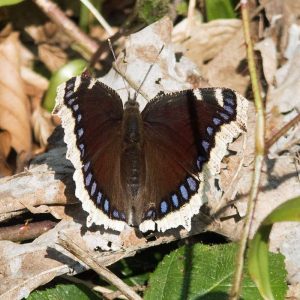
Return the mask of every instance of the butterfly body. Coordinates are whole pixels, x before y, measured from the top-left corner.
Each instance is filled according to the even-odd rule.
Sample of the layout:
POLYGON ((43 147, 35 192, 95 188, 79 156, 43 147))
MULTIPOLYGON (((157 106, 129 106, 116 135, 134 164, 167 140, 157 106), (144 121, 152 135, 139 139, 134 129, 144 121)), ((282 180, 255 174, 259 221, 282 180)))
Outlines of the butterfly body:
POLYGON ((141 209, 137 209, 142 196, 142 187, 145 182, 145 158, 143 154, 144 147, 143 138, 143 124, 138 103, 130 99, 125 105, 122 123, 121 140, 122 138, 122 148, 120 156, 120 174, 123 174, 121 181, 122 187, 128 200, 128 204, 126 208, 127 222, 133 226, 137 226, 140 222, 137 217, 141 213, 136 213, 141 209))
POLYGON ((142 231, 158 229, 162 231, 182 225, 190 229, 191 217, 198 212, 202 204, 206 201, 204 189, 207 177, 218 173, 221 161, 226 152, 227 144, 245 130, 246 122, 247 100, 230 89, 211 88, 188 90, 167 94, 161 93, 149 102, 140 113, 138 102, 129 99, 124 106, 120 97, 115 91, 101 82, 84 75, 71 79, 59 87, 56 110, 62 119, 62 124, 65 130, 65 139, 68 148, 67 155, 75 167, 74 178, 76 185, 76 196, 81 200, 83 207, 89 214, 88 225, 95 223, 120 231, 127 225, 138 227, 142 231))

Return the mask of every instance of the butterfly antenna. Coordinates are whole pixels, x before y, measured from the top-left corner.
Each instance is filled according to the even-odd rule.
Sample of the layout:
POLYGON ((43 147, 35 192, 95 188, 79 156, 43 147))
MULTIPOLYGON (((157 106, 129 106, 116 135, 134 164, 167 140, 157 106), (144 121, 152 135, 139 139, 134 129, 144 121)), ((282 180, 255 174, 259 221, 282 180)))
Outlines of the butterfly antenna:
POLYGON ((155 63, 152 63, 149 68, 144 77, 140 85, 136 91, 134 96, 134 100, 136 100, 137 96, 139 93, 146 79, 150 72, 157 60, 164 48, 164 45, 163 45, 160 50, 158 54, 157 55, 156 60, 155 58, 155 63))
POLYGON ((117 63, 117 59, 114 51, 112 45, 110 38, 108 38, 108 42, 110 50, 113 56, 115 62, 115 66, 117 70, 117 72, 121 75, 123 82, 128 94, 128 98, 129 100, 129 96, 130 96, 128 84, 126 84, 126 81, 125 81, 123 76, 120 74, 122 74, 119 68, 117 63))

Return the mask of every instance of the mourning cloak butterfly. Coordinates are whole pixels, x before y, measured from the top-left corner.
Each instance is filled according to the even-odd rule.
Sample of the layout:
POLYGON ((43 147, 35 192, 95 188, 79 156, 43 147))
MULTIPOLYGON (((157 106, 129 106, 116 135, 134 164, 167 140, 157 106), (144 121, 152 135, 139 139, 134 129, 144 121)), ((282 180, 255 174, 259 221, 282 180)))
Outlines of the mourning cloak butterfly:
POLYGON ((207 176, 212 176, 220 171, 220 163, 227 150, 227 145, 242 132, 246 130, 247 100, 233 90, 225 88, 203 88, 188 90, 167 94, 161 93, 148 103, 141 113, 138 104, 135 100, 129 99, 124 106, 118 93, 103 83, 84 74, 70 79, 59 87, 55 111, 61 117, 68 149, 67 158, 73 163, 75 170, 73 178, 76 184, 76 196, 81 200, 83 209, 89 213, 88 226, 93 223, 119 231, 123 230, 126 224, 139 227, 140 231, 157 230, 162 231, 180 226, 190 229, 192 216, 198 213, 205 200, 205 196, 203 186, 207 176))

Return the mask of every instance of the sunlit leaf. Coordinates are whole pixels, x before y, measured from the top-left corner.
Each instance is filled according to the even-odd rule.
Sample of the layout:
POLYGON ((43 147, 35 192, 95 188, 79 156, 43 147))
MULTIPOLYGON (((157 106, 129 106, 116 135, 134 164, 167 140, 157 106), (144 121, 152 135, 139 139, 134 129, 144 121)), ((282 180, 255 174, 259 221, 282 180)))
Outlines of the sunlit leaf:
POLYGON ((72 77, 81 74, 84 69, 87 65, 86 61, 81 59, 77 59, 72 61, 71 61, 67 64, 54 73, 50 80, 49 87, 44 100, 43 103, 43 107, 49 111, 52 111, 54 107, 57 87, 62 83, 66 81, 72 77))
POLYGON ((253 239, 250 243, 248 255, 248 264, 249 272, 252 278, 256 284, 261 294, 265 299, 272 300, 277 298, 274 291, 271 287, 269 271, 268 249, 268 245, 269 237, 274 222, 293 221, 300 221, 300 197, 297 197, 286 202, 281 205, 271 212, 265 219, 257 231, 253 239))
POLYGON ((5 6, 14 5, 24 1, 25 0, 0 0, 0 7, 5 6))
MULTIPOLYGON (((235 244, 231 244, 212 246, 198 244, 191 246, 185 246, 172 252, 164 258, 155 271, 150 277, 149 286, 145 294, 145 300, 160 300, 164 299, 168 300, 177 299, 213 299, 222 300, 228 299, 228 293, 231 286, 235 264, 236 250, 237 248, 235 244)), ((272 286, 276 292, 278 300, 283 299, 286 290, 283 255, 269 253, 269 258, 272 262, 272 272, 277 275, 272 277, 272 286)), ((262 299, 258 290, 248 274, 245 271, 243 282, 241 299, 245 300, 262 299)))
POLYGON ((209 21, 217 19, 221 19, 236 18, 236 15, 233 8, 230 0, 206 0, 205 3, 207 20, 209 21))

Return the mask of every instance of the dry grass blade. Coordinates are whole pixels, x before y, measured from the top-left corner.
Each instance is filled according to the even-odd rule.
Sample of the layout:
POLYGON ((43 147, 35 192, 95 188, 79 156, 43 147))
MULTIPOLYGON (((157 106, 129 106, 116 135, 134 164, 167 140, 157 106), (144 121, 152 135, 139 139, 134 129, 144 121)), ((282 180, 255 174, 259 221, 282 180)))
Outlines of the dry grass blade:
POLYGON ((253 219, 255 208, 256 199, 257 199, 261 172, 264 155, 265 143, 264 141, 265 137, 265 124, 263 103, 261 98, 257 75, 252 42, 250 32, 250 23, 249 19, 248 2, 247 0, 241 0, 241 9, 243 22, 243 26, 247 52, 248 64, 255 104, 256 112, 255 150, 255 155, 254 170, 248 203, 246 216, 237 257, 237 262, 232 287, 230 293, 230 299, 234 300, 239 299, 240 295, 241 286, 247 246, 250 233, 251 225, 253 219))

